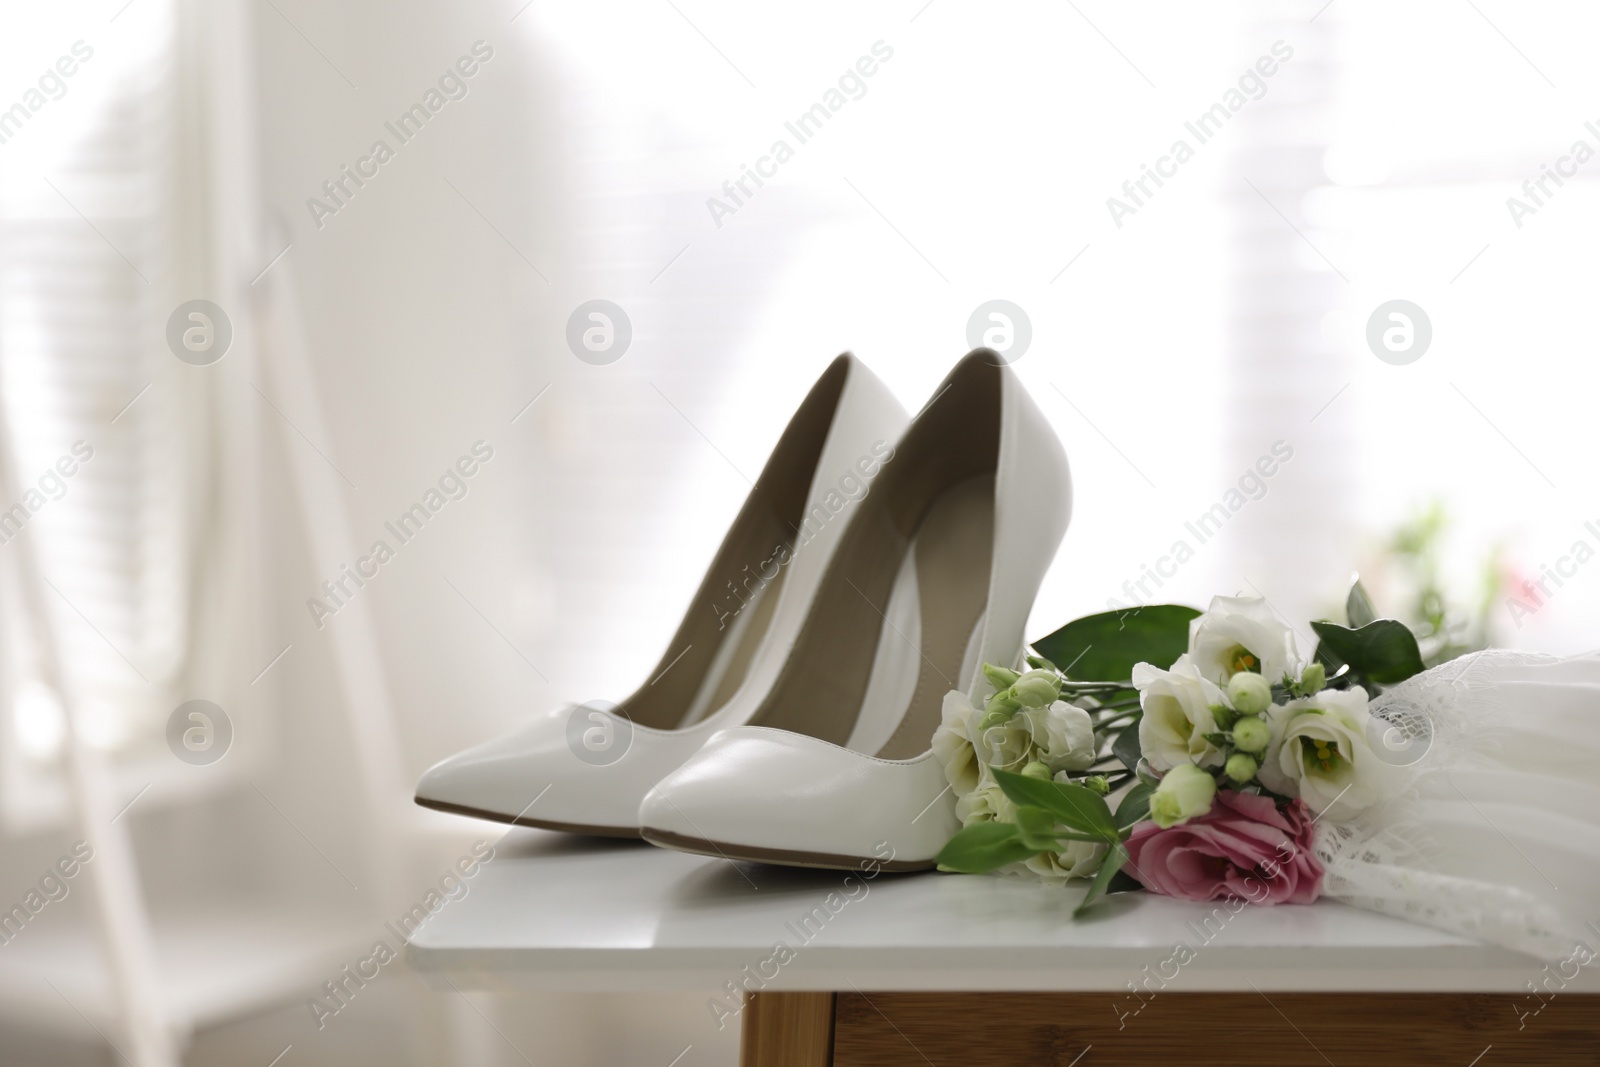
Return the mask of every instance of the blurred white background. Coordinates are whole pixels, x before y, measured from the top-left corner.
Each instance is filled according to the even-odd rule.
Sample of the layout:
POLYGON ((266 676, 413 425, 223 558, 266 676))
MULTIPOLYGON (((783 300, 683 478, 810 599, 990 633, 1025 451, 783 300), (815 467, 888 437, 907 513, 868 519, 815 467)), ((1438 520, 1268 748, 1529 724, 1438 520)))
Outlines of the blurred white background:
MULTIPOLYGON (((648 1064, 733 1062, 699 996, 503 998, 432 991, 398 965, 320 1031, 304 1001, 371 944, 375 928, 493 828, 409 809, 408 787, 430 763, 560 701, 624 695, 654 663, 787 415, 833 355, 854 350, 915 410, 965 348, 968 316, 993 298, 1024 308, 1033 337, 1014 364, 1065 442, 1076 480, 1074 523, 1035 609, 1032 634, 1115 604, 1259 592, 1293 620, 1334 614, 1354 570, 1384 610, 1410 616, 1431 569, 1469 635, 1558 653, 1600 646, 1600 564, 1576 563, 1600 547, 1590 428, 1597 377, 1587 311, 1596 283, 1597 160, 1533 187, 1581 142, 1600 151, 1600 78, 1587 54, 1600 14, 1579 3, 1046 4, 740 5, 713 0, 424 4, 292 0, 112 0, 84 5, 7 5, 0 26, 0 368, 12 524, 0 524, 0 906, 19 901, 77 838, 70 768, 105 782, 152 932, 106 963, 87 877, 0 947, 0 1061, 109 1064, 120 1036, 114 989, 151 956, 164 977, 148 1003, 171 1014, 188 1063, 321 1063, 648 1064), (494 458, 332 618, 307 605, 479 441, 494 458), (173 708, 210 699, 233 726, 227 758, 199 767, 173 759, 164 734, 173 708), (596 297, 622 306, 634 332, 621 360, 595 367, 566 348, 568 314, 596 297), (173 309, 198 298, 222 307, 235 335, 224 358, 203 367, 178 360, 166 337, 173 309), (1396 298, 1424 309, 1433 340, 1416 362, 1392 366, 1367 346, 1368 317, 1396 298), (1293 456, 1204 543, 1189 528, 1280 442, 1293 456), (54 680, 25 594, 31 573, 65 670, 54 680), (761 186, 725 193, 782 138, 795 150, 761 186), (387 126, 442 86, 444 104, 403 144, 387 126), (785 127, 835 90, 843 103, 805 144, 785 127), (1134 198, 1126 190, 1182 141, 1194 155, 1134 198), (1419 557, 1392 548, 1431 514, 1448 520, 1419 557), (381 139, 394 151, 359 188, 344 177, 381 139), (1203 143, 1188 126, 1221 102, 1228 118, 1203 143), (47 473, 81 441, 93 452, 70 477, 47 473), (74 701, 83 753, 75 765, 62 692, 74 701), (439 81, 466 55, 473 75, 439 81)), ((111 882, 117 839, 87 869, 111 882)))

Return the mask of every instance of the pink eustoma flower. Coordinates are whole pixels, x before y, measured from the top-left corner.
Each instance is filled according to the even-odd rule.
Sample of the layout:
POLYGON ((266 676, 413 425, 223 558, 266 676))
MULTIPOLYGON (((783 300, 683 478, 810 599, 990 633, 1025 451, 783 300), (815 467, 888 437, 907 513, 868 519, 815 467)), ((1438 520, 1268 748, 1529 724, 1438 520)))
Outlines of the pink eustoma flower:
POLYGON ((1220 789, 1209 813, 1163 830, 1148 820, 1139 824, 1126 842, 1131 858, 1125 869, 1150 891, 1187 900, 1204 901, 1237 897, 1257 904, 1310 903, 1319 897, 1325 871, 1313 851, 1314 828, 1308 808, 1296 798, 1282 808, 1270 797, 1220 789))

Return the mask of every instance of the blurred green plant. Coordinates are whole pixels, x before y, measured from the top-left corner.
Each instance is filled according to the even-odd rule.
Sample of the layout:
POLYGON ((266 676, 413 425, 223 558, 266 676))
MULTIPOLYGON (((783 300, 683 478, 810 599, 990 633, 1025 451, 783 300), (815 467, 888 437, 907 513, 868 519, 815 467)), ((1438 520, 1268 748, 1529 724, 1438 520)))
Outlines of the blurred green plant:
POLYGON ((1501 547, 1490 548, 1480 567, 1475 597, 1466 604, 1453 603, 1441 579, 1442 543, 1450 522, 1444 505, 1436 500, 1397 527, 1385 543, 1386 560, 1405 580, 1403 585, 1413 591, 1410 604, 1397 605, 1397 615, 1416 633, 1424 664, 1431 667, 1492 644, 1491 611, 1503 592, 1505 581, 1501 547))

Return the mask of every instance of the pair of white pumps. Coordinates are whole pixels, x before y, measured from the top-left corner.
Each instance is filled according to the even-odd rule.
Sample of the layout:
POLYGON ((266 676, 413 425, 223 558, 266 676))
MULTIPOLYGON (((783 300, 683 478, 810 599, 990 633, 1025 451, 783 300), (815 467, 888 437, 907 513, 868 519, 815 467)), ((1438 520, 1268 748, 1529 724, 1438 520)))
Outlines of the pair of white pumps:
POLYGON ((963 358, 913 420, 863 363, 847 353, 833 361, 794 415, 722 544, 651 681, 614 707, 561 706, 509 734, 453 756, 426 771, 416 790, 416 803, 439 810, 573 833, 642 838, 663 847, 723 858, 825 868, 926 869, 959 826, 952 794, 930 745, 947 691, 960 690, 979 702, 990 693, 981 663, 1017 665, 1028 613, 1069 521, 1071 483, 1061 444, 1012 371, 995 353, 980 349, 963 358))

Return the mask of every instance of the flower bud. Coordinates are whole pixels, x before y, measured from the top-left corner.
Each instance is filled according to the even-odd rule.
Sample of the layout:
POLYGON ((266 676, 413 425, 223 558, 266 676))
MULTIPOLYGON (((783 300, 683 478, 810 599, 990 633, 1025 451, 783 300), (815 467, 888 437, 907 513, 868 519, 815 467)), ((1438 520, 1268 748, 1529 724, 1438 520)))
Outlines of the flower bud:
POLYGON ((1226 731, 1241 717, 1242 713, 1226 704, 1221 703, 1209 705, 1208 709, 1213 718, 1218 730, 1226 731))
POLYGON ((1251 672, 1241 672, 1234 675, 1228 682, 1227 691, 1230 702, 1235 710, 1246 715, 1255 715, 1265 711, 1272 701, 1271 687, 1267 680, 1259 674, 1251 672))
POLYGON ((1235 747, 1245 753, 1258 754, 1264 751, 1269 745, 1271 735, 1269 725, 1262 719, 1255 716, 1247 716, 1236 722, 1232 729, 1232 740, 1235 747))
POLYGON ((1300 681, 1300 689, 1306 695, 1311 695, 1321 691, 1325 687, 1326 679, 1326 671, 1324 665, 1319 662, 1313 662, 1303 669, 1300 681))
POLYGON ((1259 765, 1253 757, 1243 752, 1237 752, 1228 758, 1224 770, 1228 778, 1239 784, 1247 783, 1254 777, 1258 769, 1259 765))
POLYGON ((1059 699, 1059 681, 1052 672, 1041 670, 1030 670, 1018 678, 1011 688, 1011 692, 1015 700, 1024 707, 1035 708, 1047 707, 1059 699))
POLYGON ((1110 787, 1108 779, 1103 775, 1095 775, 1081 780, 1077 783, 1102 796, 1110 794, 1110 787))
POLYGON ((985 710, 989 714, 1000 713, 1008 717, 1021 707, 1011 694, 1009 688, 993 694, 986 703, 985 710))
POLYGON ((1050 780, 1052 776, 1050 770, 1046 764, 1035 760, 1023 767, 1020 773, 1024 776, 1044 780, 1050 780))
POLYGON ((1005 725, 1012 717, 1014 712, 1000 709, 986 711, 981 718, 979 724, 979 730, 982 734, 993 728, 1005 725))
POLYGON ((1020 676, 1019 672, 991 664, 985 663, 982 667, 983 674, 990 683, 997 691, 1006 690, 1016 683, 1020 676))
POLYGON ((1150 799, 1150 817, 1158 827, 1167 828, 1208 812, 1211 808, 1216 790, 1216 782, 1209 773, 1192 764, 1185 763, 1175 766, 1163 777, 1150 799))

